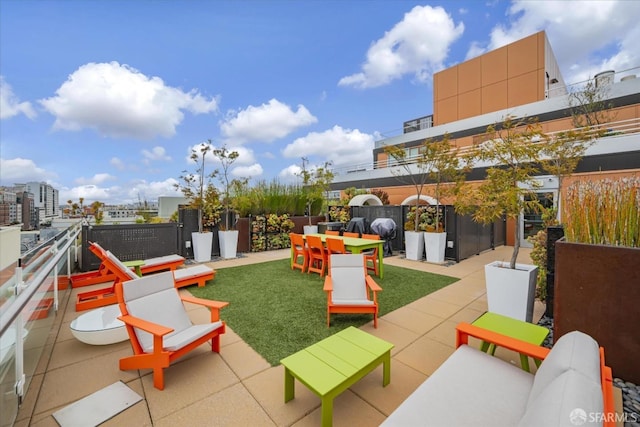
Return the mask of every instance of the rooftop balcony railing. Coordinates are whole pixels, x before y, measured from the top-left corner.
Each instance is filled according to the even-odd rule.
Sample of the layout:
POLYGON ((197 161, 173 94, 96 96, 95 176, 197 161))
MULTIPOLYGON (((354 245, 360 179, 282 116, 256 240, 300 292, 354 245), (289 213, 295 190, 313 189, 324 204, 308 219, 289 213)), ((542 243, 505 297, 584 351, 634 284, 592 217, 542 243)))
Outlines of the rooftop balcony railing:
POLYGON ((13 425, 21 402, 30 384, 52 328, 58 307, 59 293, 68 289, 68 278, 78 258, 78 248, 77 243, 81 228, 79 223, 63 231, 24 254, 14 263, 0 272, 0 408, 0 426, 13 425))
MULTIPOLYGON (((622 137, 640 133, 640 118, 629 119, 611 122, 601 125, 604 131, 593 131, 599 145, 600 151, 606 150, 606 143, 614 138, 622 137)), ((394 166, 394 162, 391 159, 383 161, 374 161, 333 168, 334 177, 348 179, 350 175, 370 171, 377 169, 388 168, 394 166)), ((541 144, 546 139, 560 136, 569 132, 580 130, 575 128, 552 132, 545 134, 545 138, 540 140, 541 144)), ((417 163, 419 156, 407 157, 408 164, 417 163)), ((471 150, 473 146, 460 147, 459 153, 462 154, 471 150)))

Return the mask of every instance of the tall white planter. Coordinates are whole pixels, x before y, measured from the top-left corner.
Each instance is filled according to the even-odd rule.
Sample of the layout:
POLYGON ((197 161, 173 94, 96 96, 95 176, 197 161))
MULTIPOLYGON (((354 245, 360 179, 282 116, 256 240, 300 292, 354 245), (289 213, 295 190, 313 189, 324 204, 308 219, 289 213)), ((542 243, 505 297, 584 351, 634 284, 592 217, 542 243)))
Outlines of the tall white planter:
POLYGON ((517 319, 523 321, 532 322, 535 296, 536 282, 538 271, 538 267, 534 265, 522 264, 516 264, 516 269, 510 269, 508 262, 495 261, 493 263, 485 265, 485 273, 488 307, 488 311, 517 319))
POLYGON ((303 232, 305 235, 308 234, 317 234, 318 232, 318 226, 316 225, 306 225, 304 226, 303 227, 303 232))
POLYGON ((227 231, 218 231, 219 238, 220 252, 221 258, 226 259, 236 258, 237 254, 238 230, 229 230, 227 231))
POLYGON ((194 254, 194 260, 197 262, 206 262, 211 261, 212 246, 213 238, 213 232, 192 232, 192 242, 194 254))
POLYGON ((426 256, 426 261, 433 263, 443 263, 444 261, 446 242, 446 232, 437 233, 433 232, 424 232, 424 240, 426 256))
POLYGON ((424 247, 424 232, 406 231, 404 232, 405 239, 405 255, 406 259, 413 260, 421 261, 423 256, 424 247))

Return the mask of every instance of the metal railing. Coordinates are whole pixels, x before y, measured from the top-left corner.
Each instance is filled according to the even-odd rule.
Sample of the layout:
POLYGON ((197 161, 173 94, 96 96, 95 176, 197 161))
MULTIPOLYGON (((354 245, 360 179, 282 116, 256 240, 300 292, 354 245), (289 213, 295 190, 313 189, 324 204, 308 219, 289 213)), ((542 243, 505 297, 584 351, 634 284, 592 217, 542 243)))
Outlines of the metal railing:
POLYGON ((0 370, 0 408, 0 426, 13 425, 20 405, 32 378, 45 346, 56 316, 61 289, 68 291, 68 278, 78 258, 77 240, 81 230, 80 224, 76 224, 21 256, 16 263, 0 272, 0 370), (65 280, 59 280, 59 274, 65 275, 65 280))
MULTIPOLYGON (((611 122, 600 125, 600 127, 607 130, 603 132, 595 132, 597 139, 603 139, 640 133, 640 118, 629 119, 611 122)), ((368 171, 376 169, 394 167, 396 164, 390 159, 382 161, 373 161, 334 168, 332 170, 334 176, 347 176, 350 174, 368 171)), ((556 131, 545 134, 541 142, 547 139, 562 135, 572 131, 579 131, 579 129, 565 129, 567 130, 556 131)), ((471 144, 470 146, 460 147, 458 152, 461 154, 475 148, 471 144)), ((407 157, 408 164, 417 163, 419 156, 407 157)))

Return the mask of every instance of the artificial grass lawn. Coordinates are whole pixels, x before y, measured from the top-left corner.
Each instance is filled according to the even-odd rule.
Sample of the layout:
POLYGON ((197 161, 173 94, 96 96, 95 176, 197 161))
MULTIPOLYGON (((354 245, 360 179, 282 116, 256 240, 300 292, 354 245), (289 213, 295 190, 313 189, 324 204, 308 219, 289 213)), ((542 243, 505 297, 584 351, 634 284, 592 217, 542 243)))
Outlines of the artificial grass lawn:
MULTIPOLYGON (((344 314, 332 314, 330 329, 326 325, 326 294, 323 290, 324 279, 317 274, 309 274, 290 269, 289 259, 261 263, 217 270, 215 279, 202 288, 190 287, 189 291, 196 297, 229 302, 228 306, 221 310, 221 318, 226 321, 229 327, 273 366, 279 365, 281 359, 350 326, 358 327, 372 320, 372 315, 344 314)), ((457 278, 385 265, 385 279, 373 277, 383 290, 378 293, 379 317, 454 282, 457 278)))

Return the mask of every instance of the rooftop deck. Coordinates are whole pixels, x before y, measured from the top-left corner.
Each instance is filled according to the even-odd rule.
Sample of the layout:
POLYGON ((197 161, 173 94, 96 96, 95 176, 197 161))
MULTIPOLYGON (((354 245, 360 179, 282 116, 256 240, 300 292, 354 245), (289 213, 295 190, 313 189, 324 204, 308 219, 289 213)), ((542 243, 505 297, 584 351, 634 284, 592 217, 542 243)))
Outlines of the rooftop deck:
MULTIPOLYGON (((60 309, 43 355, 17 418, 15 426, 58 426, 52 414, 62 408, 117 381, 122 381, 144 399, 106 422, 104 426, 138 425, 171 426, 179 425, 254 426, 320 426, 320 399, 296 381, 296 399, 284 404, 284 371, 282 366, 272 367, 228 327, 222 338, 221 354, 211 353, 205 344, 165 370, 165 391, 153 389, 151 371, 119 371, 118 358, 132 353, 128 341, 106 346, 92 346, 79 342, 70 334, 69 323, 78 316, 74 308, 76 289, 60 302, 60 309)), ((460 321, 472 322, 486 310, 484 265, 491 261, 509 259, 512 247, 500 247, 448 267, 406 260, 398 256, 385 258, 385 264, 416 269, 458 277, 459 281, 380 318, 378 328, 374 329, 371 321, 361 329, 392 343, 391 383, 386 388, 381 387, 382 367, 377 368, 334 401, 334 426, 377 426, 454 351, 455 340, 454 327, 460 321)), ((213 262, 209 265, 215 269, 290 257, 288 250, 252 253, 238 259, 213 262)), ((518 354, 498 349, 496 356, 519 364, 518 354)), ((531 263, 528 249, 521 249, 518 262, 531 263)), ((189 314, 194 318, 209 315, 195 305, 189 314)), ((544 305, 536 301, 534 321, 538 320, 544 311, 544 305)))

